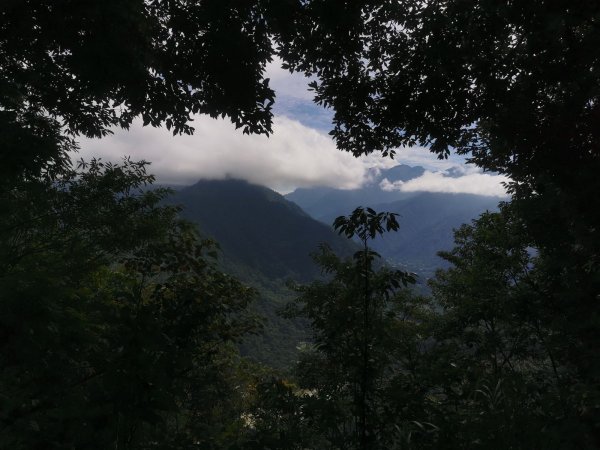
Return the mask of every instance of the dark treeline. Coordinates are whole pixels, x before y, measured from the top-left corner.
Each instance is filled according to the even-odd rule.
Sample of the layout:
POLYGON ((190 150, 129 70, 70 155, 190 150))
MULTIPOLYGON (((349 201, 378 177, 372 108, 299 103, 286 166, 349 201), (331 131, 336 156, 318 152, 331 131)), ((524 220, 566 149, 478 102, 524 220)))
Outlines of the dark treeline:
POLYGON ((97 5, 71 1, 33 0, 1 2, 0 19, 0 447, 15 449, 248 449, 521 448, 590 449, 600 447, 600 242, 599 150, 600 136, 600 3, 565 1, 386 2, 280 1, 107 1, 97 5), (106 163, 95 160, 72 165, 67 153, 77 148, 76 136, 103 137, 113 126, 128 127, 137 116, 148 126, 164 125, 176 133, 192 133, 190 115, 227 116, 247 133, 270 133, 274 95, 264 74, 265 64, 277 55, 287 69, 315 76, 315 101, 334 110, 332 135, 339 149, 358 155, 379 151, 391 157, 403 145, 424 145, 442 158, 455 151, 483 169, 508 175, 511 200, 455 231, 455 248, 440 255, 451 264, 431 279, 431 297, 416 295, 410 289, 414 276, 381 265, 369 242, 381 233, 403 231, 394 214, 359 208, 333 223, 338 232, 363 244, 352 257, 342 257, 325 246, 315 250, 315 261, 326 276, 297 288, 297 298, 287 306, 284 316, 309 322, 311 338, 290 370, 283 373, 241 357, 238 348, 245 336, 261 333, 261 320, 247 308, 257 294, 217 267, 215 243, 205 239, 164 200, 168 190, 146 188, 154 181, 143 162, 106 163))

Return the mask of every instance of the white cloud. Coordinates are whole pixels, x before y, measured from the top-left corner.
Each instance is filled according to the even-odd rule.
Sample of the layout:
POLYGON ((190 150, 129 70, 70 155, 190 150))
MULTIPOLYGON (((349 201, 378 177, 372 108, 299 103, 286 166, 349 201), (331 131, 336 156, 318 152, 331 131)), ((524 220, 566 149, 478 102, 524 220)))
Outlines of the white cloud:
POLYGON ((411 147, 403 147, 396 150, 396 154, 394 158, 395 163, 393 165, 403 164, 411 166, 421 166, 432 171, 443 171, 459 165, 465 164, 465 157, 453 154, 447 159, 440 159, 426 148, 421 146, 413 146, 411 147))
MULTIPOLYGON (((355 159, 351 154, 337 150, 327 131, 331 125, 329 115, 310 101, 312 94, 306 90, 307 79, 302 74, 291 74, 280 67, 280 60, 268 65, 268 73, 284 107, 275 117, 272 137, 243 134, 226 120, 214 120, 206 116, 195 116, 193 124, 196 130, 193 136, 174 136, 164 128, 142 127, 140 121, 134 122, 129 131, 117 129, 114 134, 100 140, 82 139, 80 152, 75 158, 99 157, 109 161, 118 161, 124 156, 130 156, 135 160, 145 159, 152 163, 150 171, 156 175, 158 183, 173 184, 191 184, 201 178, 220 179, 228 177, 239 178, 267 186, 284 193, 299 187, 324 186, 345 189, 357 188, 373 179, 380 169, 390 168, 398 164, 419 165, 431 171, 445 170, 464 163, 464 158, 453 156, 448 160, 439 160, 424 147, 398 148, 394 160, 374 154, 355 159)), ((393 190, 399 186, 386 187, 393 190)), ((410 185, 404 189, 413 189, 410 185)))
POLYGON ((149 170, 156 175, 158 183, 191 184, 201 178, 221 179, 227 177, 242 178, 254 183, 265 185, 281 192, 288 192, 297 187, 322 185, 345 189, 359 187, 366 179, 366 163, 345 152, 338 151, 329 137, 294 120, 284 117, 277 117, 274 122, 274 132, 272 136, 245 135, 226 120, 215 120, 205 116, 195 117, 193 125, 196 130, 193 136, 174 136, 164 128, 143 127, 136 121, 129 130, 115 130, 115 134, 99 140, 82 139, 80 152, 74 158, 101 157, 105 160, 116 161, 129 154, 133 160, 144 159, 153 162, 149 170))
MULTIPOLYGON (((266 68, 266 77, 270 78, 270 84, 276 93, 276 97, 274 109, 276 114, 291 117, 312 128, 318 129, 326 134, 331 130, 333 111, 313 103, 313 92, 308 90, 308 83, 317 78, 313 77, 306 77, 301 73, 291 73, 281 67, 282 60, 276 57, 266 68)), ((439 159, 426 148, 419 146, 405 147, 397 149, 395 159, 383 158, 377 156, 362 158, 367 162, 371 162, 379 168, 389 168, 399 164, 404 164, 414 166, 420 165, 427 169, 436 170, 445 170, 453 166, 465 163, 465 158, 457 155, 450 155, 449 159, 439 159)))
POLYGON ((449 177, 440 172, 425 171, 423 175, 417 178, 405 182, 399 181, 391 182, 385 178, 380 184, 381 189, 388 191, 399 190, 405 192, 425 191, 430 192, 459 193, 466 193, 479 195, 503 197, 507 196, 506 190, 501 183, 510 181, 506 176, 482 173, 475 168, 464 168, 464 175, 456 177, 449 177))
POLYGON ((270 79, 270 87, 275 90, 277 97, 285 96, 305 100, 312 101, 314 93, 308 90, 308 83, 315 78, 307 78, 301 73, 290 73, 288 70, 281 68, 282 60, 276 57, 273 61, 266 66, 266 77, 270 79))

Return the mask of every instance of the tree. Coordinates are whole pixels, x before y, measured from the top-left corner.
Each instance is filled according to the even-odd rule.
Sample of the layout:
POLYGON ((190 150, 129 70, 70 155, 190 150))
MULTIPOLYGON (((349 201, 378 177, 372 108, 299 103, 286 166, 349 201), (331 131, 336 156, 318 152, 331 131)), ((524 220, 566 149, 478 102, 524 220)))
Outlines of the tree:
POLYGON ((0 126, 2 142, 2 176, 42 168, 50 161, 54 164, 61 162, 74 143, 72 136, 100 137, 109 133, 112 126, 129 127, 135 117, 141 116, 145 125, 159 126, 164 124, 175 133, 192 133, 191 114, 207 114, 213 117, 228 116, 236 126, 252 133, 270 133, 274 93, 264 75, 265 66, 274 53, 270 35, 283 29, 284 17, 294 11, 279 2, 263 1, 186 1, 140 0, 93 2, 38 0, 17 1, 9 0, 0 5, 0 126))
MULTIPOLYGON (((443 308, 434 327, 436 344, 431 358, 438 361, 432 369, 442 375, 437 381, 445 393, 447 406, 441 406, 436 419, 442 439, 467 443, 472 448, 594 448, 594 430, 585 410, 581 408, 580 388, 585 379, 571 366, 564 334, 557 334, 554 322, 556 318, 541 292, 546 292, 545 266, 537 261, 540 256, 531 248, 522 220, 510 204, 504 204, 498 213, 485 213, 471 224, 461 226, 455 233, 455 249, 439 254, 451 264, 450 268, 438 271, 431 284, 435 302, 443 308)), ((594 395, 595 387, 584 386, 588 395, 594 395)))
POLYGON ((358 237, 363 249, 356 252, 352 260, 342 260, 324 245, 315 256, 316 262, 330 278, 325 281, 317 281, 300 289, 301 294, 290 313, 310 319, 313 329, 314 351, 306 353, 297 368, 300 388, 307 390, 305 411, 313 425, 334 448, 383 448, 389 436, 383 429, 389 425, 381 413, 391 369, 397 362, 393 357, 398 343, 391 334, 399 320, 394 305, 402 300, 397 294, 399 288, 414 282, 414 277, 408 273, 383 267, 376 268, 376 259, 380 256, 368 247, 368 241, 385 232, 399 229, 393 213, 377 213, 369 208, 357 208, 350 216, 337 218, 333 227, 349 238, 358 237))
MULTIPOLYGON (((580 405, 579 426, 598 431, 600 364, 594 349, 600 346, 598 295, 600 291, 600 202, 597 173, 600 168, 598 123, 600 84, 600 6, 594 2, 549 1, 507 2, 480 0, 474 2, 405 0, 398 2, 295 1, 149 1, 105 2, 100 5, 68 1, 5 1, 0 8, 0 144, 2 149, 0 192, 6 205, 1 219, 12 231, 2 248, 7 292, 29 275, 40 283, 30 286, 53 286, 63 275, 88 274, 97 258, 86 257, 91 248, 100 257, 138 241, 124 229, 122 236, 106 234, 106 228, 83 224, 85 232, 60 237, 66 226, 45 211, 34 219, 40 226, 14 231, 28 216, 28 208, 11 209, 23 191, 20 184, 35 181, 29 188, 58 210, 77 216, 68 207, 69 198, 52 189, 52 183, 68 170, 66 152, 76 147, 76 135, 101 136, 112 126, 128 127, 136 116, 152 126, 164 124, 175 132, 191 132, 188 122, 191 114, 227 115, 247 132, 268 133, 273 94, 263 76, 264 65, 276 51, 289 69, 317 75, 314 87, 317 102, 335 109, 333 136, 339 147, 358 155, 380 150, 393 157, 397 146, 422 144, 443 158, 455 150, 485 170, 493 170, 509 175, 514 212, 522 223, 518 230, 535 251, 536 287, 526 301, 541 306, 548 335, 564 344, 556 348, 558 357, 576 373, 572 404, 580 405), (64 264, 57 247, 74 250, 78 264, 64 264), (41 239, 42 229, 49 233, 50 240, 41 239)), ((367 438, 367 402, 363 402, 363 437, 367 438)), ((490 296, 471 284, 468 291, 490 296)))
MULTIPOLYGON (((600 243, 597 233, 600 207, 596 174, 600 168, 598 113, 600 106, 599 28, 600 6, 595 2, 537 1, 527 3, 491 1, 462 2, 450 1, 424 2, 413 0, 397 2, 329 2, 318 0, 306 2, 297 18, 293 39, 279 40, 280 53, 288 68, 319 76, 313 86, 317 101, 335 110, 333 134, 339 148, 360 156, 378 150, 393 156, 399 146, 421 144, 443 158, 454 150, 482 168, 506 174, 511 178, 510 189, 530 227, 537 248, 573 268, 566 277, 554 276, 558 295, 577 305, 574 309, 590 312, 598 286, 600 243), (552 216, 552 227, 547 226, 552 216)), ((596 341, 587 343, 587 348, 595 348, 596 341)))
POLYGON ((600 7, 594 3, 551 2, 537 1, 526 4, 478 1, 472 4, 451 1, 423 2, 408 0, 397 2, 330 2, 315 0, 306 2, 297 20, 293 38, 278 43, 282 46, 281 55, 291 69, 319 75, 320 81, 313 83, 318 100, 333 107, 335 114, 333 134, 341 148, 359 155, 381 149, 392 154, 399 146, 419 143, 444 156, 453 148, 461 152, 473 152, 477 164, 492 170, 508 170, 515 177, 522 168, 524 175, 537 168, 559 167, 576 159, 566 156, 573 153, 592 160, 597 154, 594 112, 598 107, 598 23, 600 7), (551 161, 556 151, 565 155, 560 161, 551 161), (547 147, 546 151, 539 154, 533 150, 547 147))
MULTIPOLYGON (((339 148, 360 155, 380 150, 392 157, 400 145, 425 145, 442 158, 455 150, 483 169, 507 174, 515 210, 526 224, 522 230, 539 253, 537 264, 545 265, 545 288, 540 294, 553 318, 553 331, 568 343, 565 353, 590 387, 600 385, 600 365, 592 350, 600 345, 598 297, 600 290, 600 205, 598 173, 600 166, 599 114, 600 110, 600 5, 596 2, 546 1, 518 2, 488 1, 462 2, 458 1, 338 2, 316 0, 304 2, 301 13, 296 16, 292 39, 279 39, 280 53, 288 68, 317 76, 313 86, 317 101, 335 111, 332 134, 339 148)), ((599 417, 597 406, 581 397, 597 429, 600 425, 592 416, 599 417)), ((584 398, 598 398, 590 392, 584 398)))
POLYGON ((240 393, 236 385, 236 345, 243 335, 256 329, 258 323, 244 312, 254 293, 218 270, 210 260, 215 251, 214 243, 198 239, 193 226, 177 218, 178 208, 160 203, 168 191, 145 186, 154 179, 145 173, 145 163, 104 164, 95 160, 54 180, 30 180, 2 194, 2 214, 0 248, 0 368, 0 446, 14 448, 145 448, 158 445, 162 448, 180 448, 201 442, 204 448, 228 447, 236 440, 234 429, 243 430, 240 393))
POLYGON ((305 416, 305 393, 290 379, 277 374, 270 370, 255 368, 252 374, 255 380, 252 387, 247 394, 253 396, 247 418, 250 424, 244 449, 291 449, 319 448, 326 444, 309 422, 305 416))
MULTIPOLYGON (((362 244, 363 250, 356 253, 354 257, 360 270, 358 280, 364 284, 364 292, 362 300, 361 354, 362 360, 360 370, 360 383, 358 404, 359 410, 359 428, 361 447, 365 449, 370 447, 375 433, 368 417, 373 413, 371 409, 374 379, 373 372, 378 370, 372 367, 373 355, 378 343, 373 341, 374 327, 374 320, 373 315, 383 314, 385 305, 372 305, 378 301, 372 299, 372 266, 374 257, 378 255, 368 248, 368 242, 385 231, 396 231, 399 227, 395 213, 377 213, 370 208, 364 209, 357 207, 349 217, 340 216, 335 220, 333 225, 336 230, 350 238, 357 236, 362 244)), ((375 291, 376 295, 384 298, 388 295, 390 289, 398 288, 401 281, 406 286, 409 281, 414 282, 410 275, 398 271, 390 277, 390 274, 386 274, 388 278, 380 281, 379 292, 375 291)))

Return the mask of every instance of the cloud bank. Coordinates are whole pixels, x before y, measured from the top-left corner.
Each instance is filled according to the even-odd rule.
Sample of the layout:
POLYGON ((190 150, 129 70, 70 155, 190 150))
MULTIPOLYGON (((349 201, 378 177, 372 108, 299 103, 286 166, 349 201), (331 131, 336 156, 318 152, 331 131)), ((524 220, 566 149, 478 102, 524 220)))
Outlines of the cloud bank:
MULTIPOLYGON (((452 155, 449 160, 439 160, 423 147, 399 148, 394 160, 374 154, 356 159, 351 154, 337 150, 334 143, 327 133, 331 128, 332 112, 314 104, 312 100, 313 93, 307 90, 309 79, 298 73, 292 74, 281 68, 281 61, 277 59, 267 66, 267 74, 276 93, 275 116, 272 137, 245 135, 226 120, 212 119, 207 116, 195 116, 193 124, 196 130, 193 136, 174 136, 164 128, 143 127, 140 120, 134 122, 129 130, 114 129, 114 134, 101 139, 81 139, 81 151, 73 158, 101 158, 106 161, 118 161, 126 155, 134 159, 151 161, 150 172, 156 175, 158 183, 188 185, 202 178, 210 179, 239 178, 286 193, 298 187, 324 186, 342 189, 358 188, 372 181, 378 169, 389 168, 398 164, 419 165, 433 172, 447 169, 455 164, 464 164, 464 158, 452 155)), ((440 189, 445 192, 448 188, 446 179, 437 179, 435 175, 433 180, 423 179, 420 188, 412 182, 406 186, 384 185, 384 189, 440 189)))
POLYGON ((421 178, 402 184, 384 180, 380 187, 385 190, 452 192, 463 192, 501 196, 505 194, 498 177, 479 173, 465 173, 463 157, 453 156, 448 160, 439 160, 424 147, 399 148, 394 160, 375 154, 357 158, 348 153, 337 150, 328 134, 331 112, 313 104, 310 100, 311 93, 306 90, 306 78, 298 74, 291 75, 274 63, 269 68, 281 107, 275 116, 272 136, 245 135, 227 120, 198 116, 194 117, 195 135, 174 136, 164 128, 143 127, 140 120, 134 122, 129 130, 115 129, 113 135, 100 139, 81 139, 81 151, 73 158, 101 158, 106 161, 118 161, 126 155, 134 159, 151 161, 150 172, 156 175, 159 184, 189 185, 202 178, 209 179, 238 178, 269 187, 282 193, 290 192, 296 188, 322 186, 343 189, 354 189, 372 181, 378 169, 386 169, 398 164, 419 165, 429 170, 421 178), (460 178, 451 178, 438 173, 457 165, 454 175, 460 178))
POLYGON ((287 192, 297 187, 326 186, 344 189, 358 188, 365 181, 366 173, 365 162, 337 149, 329 137, 294 120, 284 117, 277 117, 274 122, 274 133, 270 136, 245 135, 226 120, 215 120, 205 116, 195 117, 193 125, 196 130, 193 136, 174 136, 164 128, 142 127, 139 122, 134 123, 129 131, 115 130, 114 134, 100 140, 85 139, 81 140, 81 150, 74 157, 88 159, 98 156, 105 160, 116 161, 130 154, 133 160, 145 159, 152 163, 150 171, 156 174, 158 183, 173 184, 191 184, 201 178, 218 179, 229 177, 245 179, 254 183, 265 185, 281 192, 287 192))
POLYGON ((405 182, 400 181, 390 182, 387 178, 381 181, 380 186, 382 190, 389 191, 397 190, 405 192, 415 192, 420 191, 450 193, 464 193, 488 196, 503 197, 507 196, 506 190, 502 183, 510 181, 506 176, 483 173, 478 169, 473 169, 469 170, 464 168, 452 168, 451 173, 452 177, 442 172, 425 171, 422 176, 405 182), (462 175, 456 173, 463 172, 462 175))

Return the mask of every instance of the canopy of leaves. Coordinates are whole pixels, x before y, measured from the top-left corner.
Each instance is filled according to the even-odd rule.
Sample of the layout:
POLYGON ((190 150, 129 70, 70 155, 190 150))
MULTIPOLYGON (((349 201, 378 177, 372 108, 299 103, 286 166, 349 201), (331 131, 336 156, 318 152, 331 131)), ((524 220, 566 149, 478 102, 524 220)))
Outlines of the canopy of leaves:
POLYGON ((398 363, 398 347, 399 341, 411 348, 416 345, 410 334, 400 336, 410 328, 409 320, 404 320, 400 311, 408 305, 399 288, 415 281, 411 274, 385 267, 375 268, 374 259, 379 256, 368 247, 368 241, 386 230, 397 230, 398 224, 393 213, 377 213, 369 208, 357 208, 350 216, 337 218, 334 226, 348 237, 359 236, 365 247, 355 254, 353 259, 341 259, 324 245, 314 257, 318 265, 330 278, 324 281, 316 281, 299 289, 301 293, 295 304, 290 306, 288 313, 308 318, 312 326, 314 348, 307 350, 297 367, 300 387, 311 394, 304 396, 305 419, 323 441, 319 444, 322 448, 331 445, 335 448, 385 448, 396 433, 392 431, 394 424, 402 422, 402 417, 392 418, 381 411, 388 408, 389 388, 401 373, 394 371, 398 363))
POLYGON ((11 138, 4 141, 2 168, 6 171, 22 170, 41 158, 58 161, 67 148, 56 135, 57 128, 71 135, 104 136, 113 125, 128 128, 135 117, 141 116, 144 124, 164 125, 175 133, 190 133, 194 130, 189 123, 193 114, 207 114, 212 117, 227 116, 247 133, 270 133, 274 93, 264 75, 265 64, 270 61, 274 52, 270 37, 278 28, 279 17, 288 12, 275 2, 266 1, 212 0, 207 1, 113 0, 98 2, 63 0, 7 0, 0 4, 0 118, 2 134, 11 138), (20 151, 22 160, 15 158, 20 151))
POLYGON ((528 243, 537 249, 546 274, 546 293, 557 317, 570 317, 555 324, 566 342, 579 342, 572 349, 573 361, 588 378, 590 386, 600 381, 597 359, 582 350, 598 347, 598 293, 600 289, 600 203, 598 174, 600 167, 600 4, 596 2, 548 1, 513 2, 486 0, 467 2, 446 0, 430 2, 416 0, 360 2, 304 1, 302 11, 297 17, 293 38, 279 41, 282 57, 289 68, 318 76, 313 86, 317 101, 335 109, 333 136, 340 148, 361 156, 379 149, 390 155, 401 145, 424 145, 443 158, 452 150, 465 155, 481 168, 508 174, 515 212, 525 224, 520 232, 527 234, 528 243))
POLYGON ((568 160, 598 157, 597 117, 599 94, 600 7, 596 2, 548 1, 516 2, 492 1, 459 2, 453 1, 422 2, 417 0, 358 2, 313 0, 304 2, 292 39, 280 42, 283 58, 290 68, 319 76, 314 85, 317 100, 335 110, 333 135, 339 147, 359 155, 380 149, 392 153, 398 146, 417 144, 431 146, 431 150, 444 157, 453 147, 462 153, 471 152, 479 165, 494 170, 509 170, 514 177, 527 167, 551 165, 555 168, 568 160), (564 155, 559 162, 555 159, 559 152, 564 155))
POLYGON ((96 161, 65 174, 55 182, 27 181, 2 194, 0 261, 0 444, 3 448, 143 448, 160 443, 161 448, 183 448, 191 443, 206 442, 206 448, 243 425, 237 404, 242 402, 232 380, 236 371, 236 344, 243 335, 257 328, 257 322, 243 312, 254 293, 215 268, 209 259, 216 249, 211 241, 199 241, 191 225, 177 218, 178 208, 160 205, 166 190, 149 190, 144 186, 153 180, 145 171, 145 164, 126 161, 122 164, 106 164, 96 161))
POLYGON ((475 442, 483 448, 594 448, 597 442, 595 435, 598 392, 588 374, 580 371, 587 363, 573 363, 573 358, 583 352, 572 331, 566 328, 548 292, 548 280, 543 255, 530 247, 524 223, 509 204, 504 204, 499 213, 486 213, 469 225, 463 225, 455 234, 456 247, 451 252, 440 252, 441 256, 452 264, 451 268, 438 272, 431 283, 434 298, 443 308, 434 332, 437 361, 447 402, 462 405, 454 410, 451 425, 440 417, 436 422, 443 431, 453 427, 451 440, 458 439, 475 442))

